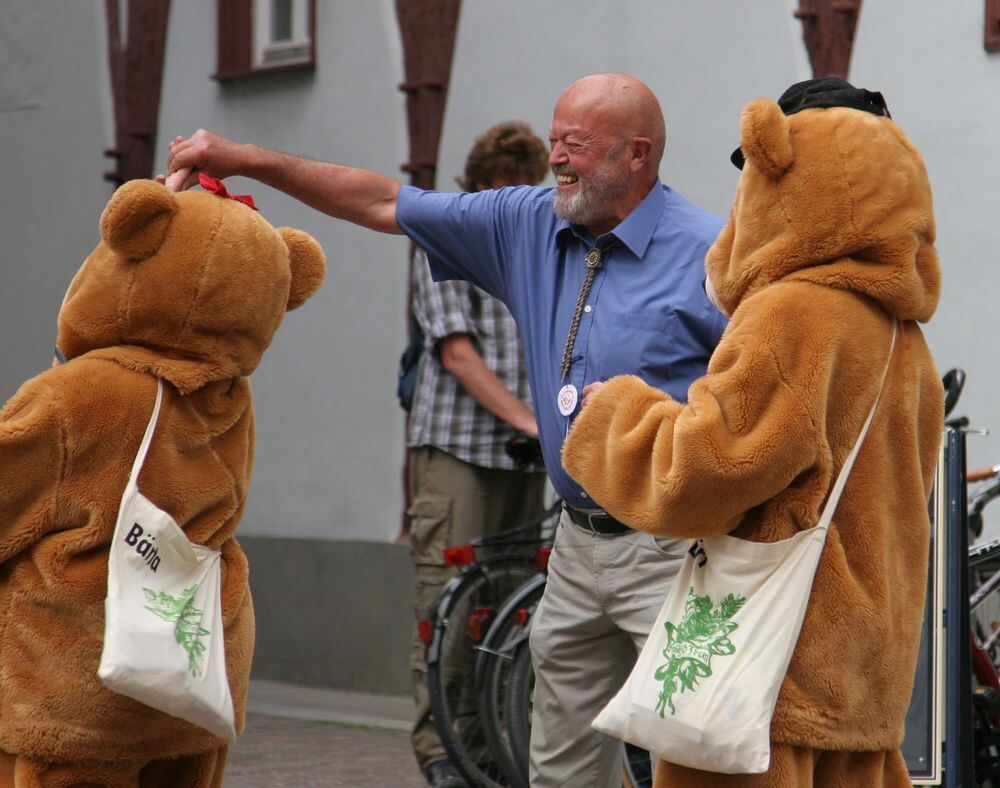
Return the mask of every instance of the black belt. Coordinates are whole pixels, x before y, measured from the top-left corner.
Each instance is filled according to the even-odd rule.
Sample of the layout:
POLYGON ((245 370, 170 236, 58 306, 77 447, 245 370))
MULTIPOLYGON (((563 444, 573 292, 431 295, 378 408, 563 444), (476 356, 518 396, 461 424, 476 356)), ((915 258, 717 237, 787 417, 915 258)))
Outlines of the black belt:
POLYGON ((626 533, 633 529, 602 511, 589 512, 584 510, 577 509, 565 503, 564 508, 569 517, 575 524, 584 529, 602 535, 614 535, 626 533))

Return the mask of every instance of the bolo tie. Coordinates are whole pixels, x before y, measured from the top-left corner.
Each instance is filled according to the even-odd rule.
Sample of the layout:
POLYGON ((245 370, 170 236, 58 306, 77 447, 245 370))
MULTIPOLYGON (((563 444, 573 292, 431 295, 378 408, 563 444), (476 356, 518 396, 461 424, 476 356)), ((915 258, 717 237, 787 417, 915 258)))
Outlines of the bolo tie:
POLYGON ((576 387, 567 382, 571 364, 573 351, 585 303, 597 273, 602 267, 610 252, 620 242, 614 238, 603 247, 592 246, 586 253, 584 259, 587 270, 574 311, 565 345, 560 372, 560 378, 564 384, 559 390, 557 401, 560 413, 565 416, 569 416, 575 411, 579 396, 576 387))

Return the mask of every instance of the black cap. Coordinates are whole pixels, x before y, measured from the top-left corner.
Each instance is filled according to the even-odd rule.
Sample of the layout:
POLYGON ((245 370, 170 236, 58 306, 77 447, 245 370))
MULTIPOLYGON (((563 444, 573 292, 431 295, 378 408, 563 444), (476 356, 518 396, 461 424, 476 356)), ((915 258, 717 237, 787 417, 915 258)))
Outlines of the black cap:
MULTIPOLYGON (((782 93, 777 102, 784 114, 789 116, 807 109, 839 107, 845 107, 891 118, 884 98, 881 93, 855 87, 845 80, 835 77, 823 77, 795 83, 782 93)), ((739 169, 743 168, 745 161, 741 148, 737 148, 730 157, 733 164, 739 169)))

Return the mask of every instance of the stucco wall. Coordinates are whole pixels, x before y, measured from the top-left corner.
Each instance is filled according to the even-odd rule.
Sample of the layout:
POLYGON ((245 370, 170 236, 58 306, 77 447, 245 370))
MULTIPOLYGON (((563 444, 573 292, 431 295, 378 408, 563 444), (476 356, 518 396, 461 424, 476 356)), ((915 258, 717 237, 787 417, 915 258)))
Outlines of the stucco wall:
MULTIPOLYGON (((726 213, 737 175, 727 158, 736 141, 736 119, 745 96, 776 91, 808 70, 788 3, 753 10, 752 3, 715 0, 680 10, 677 4, 573 2, 536 3, 520 0, 503 4, 468 2, 462 5, 439 167, 439 188, 453 189, 472 138, 499 119, 525 118, 544 136, 554 101, 568 83, 585 72, 625 69, 646 78, 666 105, 672 135, 663 175, 689 197, 720 213, 726 213), (755 38, 767 34, 777 43, 755 72, 722 68, 735 49, 752 58, 755 38), (736 43, 723 34, 736 15, 745 32, 736 43)), ((243 529, 246 534, 318 538, 386 539, 395 534, 399 520, 403 420, 393 398, 395 363, 403 343, 406 243, 329 220, 253 183, 244 185, 257 194, 267 217, 309 229, 325 245, 331 258, 330 282, 301 315, 291 315, 254 379, 260 430, 257 468, 243 529)), ((241 140, 369 168, 397 177, 407 156, 400 44, 393 3, 383 0, 372 3, 319 6, 318 61, 314 75, 283 75, 222 85, 206 80, 214 65, 214 23, 205 8, 177 2, 172 17, 161 120, 161 148, 172 135, 204 126, 241 140)))
POLYGON ((97 1, 66 3, 55 0, 7 0, 0 15, 0 157, 3 185, 0 189, 0 330, 4 339, 0 353, 0 402, 9 398, 23 381, 51 365, 58 310, 72 276, 97 241, 97 218, 114 188, 101 178, 114 164, 102 152, 111 145, 108 109, 107 70, 102 4, 97 1))
MULTIPOLYGON (((381 235, 336 222, 254 182, 232 179, 232 189, 252 192, 264 216, 276 225, 289 224, 314 234, 328 254, 328 279, 321 291, 299 311, 288 315, 253 379, 258 428, 256 468, 242 530, 245 534, 291 537, 390 540, 400 525, 403 419, 394 397, 396 366, 404 335, 407 242, 400 237, 381 235)), ((319 3, 316 71, 268 75, 222 83, 209 78, 215 69, 215 15, 213 3, 173 2, 160 119, 160 150, 165 164, 167 142, 176 134, 188 135, 200 126, 243 141, 309 156, 365 166, 397 177, 406 152, 406 122, 402 95, 398 90, 402 69, 398 30, 392 0, 359 3, 319 3)))
POLYGON ((586 74, 619 70, 641 77, 661 100, 668 128, 668 142, 660 177, 693 201, 720 215, 726 215, 739 173, 727 159, 738 142, 738 117, 744 103, 753 97, 778 93, 791 82, 810 76, 798 22, 790 15, 794 2, 761 3, 750 0, 701 0, 696 3, 625 2, 609 3, 592 0, 550 0, 544 3, 513 0, 503 3, 465 2, 462 9, 442 147, 441 173, 447 176, 460 173, 471 138, 491 124, 509 118, 526 118, 545 139, 556 99, 571 81, 586 74), (765 40, 767 56, 761 56, 765 40))
MULTIPOLYGON (((662 99, 670 132, 662 177, 694 201, 724 216, 738 177, 726 158, 737 140, 739 109, 753 96, 772 95, 810 72, 792 1, 702 0, 698 3, 580 0, 467 2, 462 6, 440 161, 439 186, 451 189, 473 136, 498 120, 523 117, 545 136, 556 97, 573 78, 599 70, 625 70, 644 78, 662 99)), ((331 260, 328 282, 312 302, 288 317, 254 378, 259 433, 256 471, 242 530, 246 535, 389 541, 399 528, 403 420, 393 395, 396 363, 404 338, 406 241, 333 221, 257 184, 236 181, 231 188, 252 191, 269 220, 306 229, 322 242, 331 260)), ((6 184, 0 196, 0 304, 5 338, 0 395, 7 398, 21 382, 48 365, 58 304, 73 272, 97 240, 97 218, 112 189, 101 177, 111 163, 101 152, 112 144, 102 1, 7 0, 0 32, 0 139, 6 184)), ((940 367, 963 366, 970 374, 961 409, 978 425, 1000 429, 991 404, 1000 379, 993 357, 997 288, 990 262, 998 241, 995 140, 1000 105, 991 100, 1000 77, 1000 57, 981 50, 982 5, 885 0, 863 6, 852 67, 854 82, 884 91, 896 118, 925 154, 934 187, 945 285, 941 309, 927 331, 940 367)), ((313 73, 275 75, 223 84, 209 78, 215 67, 215 4, 174 0, 170 19, 157 159, 164 162, 168 138, 204 126, 237 139, 366 167, 400 178, 407 151, 400 40, 392 0, 319 4, 318 65, 313 73)), ((970 466, 1000 462, 1000 438, 970 438, 970 466)))
MULTIPOLYGON (((333 221, 259 184, 233 179, 233 192, 252 191, 267 219, 311 231, 324 246, 331 262, 327 283, 309 304, 289 316, 253 379, 258 421, 257 463, 243 526, 258 614, 257 675, 335 686, 401 692, 406 688, 410 569, 405 548, 386 544, 399 529, 403 420, 394 398, 396 360, 405 340, 406 242, 333 221)), ((632 72, 648 82, 664 104, 670 135, 661 176, 693 201, 725 216, 738 178, 727 157, 737 141, 739 112, 745 102, 759 95, 774 95, 810 73, 792 0, 702 0, 691 2, 576 0, 465 0, 461 13, 439 168, 439 187, 451 190, 473 136, 500 119, 525 118, 544 137, 556 97, 571 80, 604 69, 632 72)), ((97 219, 113 188, 101 176, 112 165, 102 152, 113 144, 102 0, 5 0, 0 25, 0 147, 5 185, 0 192, 0 317, 4 340, 0 364, 0 397, 6 400, 25 379, 49 365, 58 307, 70 278, 97 240, 97 219)), ((1000 367, 995 363, 999 284, 991 269, 1000 231, 997 193, 1000 57, 982 51, 982 3, 883 0, 864 4, 853 58, 852 81, 884 92, 895 117, 925 154, 934 190, 944 282, 942 306, 927 332, 941 370, 961 365, 970 377, 960 410, 995 434, 969 440, 969 465, 1000 463, 1000 417, 992 404, 1000 387, 1000 367)), ((157 160, 164 162, 168 139, 203 126, 243 141, 373 169, 398 178, 407 150, 400 43, 393 0, 319 2, 317 69, 312 73, 276 75, 221 84, 209 78, 215 67, 215 3, 173 0, 165 66, 157 160)), ((1000 534, 999 505, 987 519, 990 534, 1000 534)))
MULTIPOLYGON (((924 154, 933 188, 938 235, 937 248, 943 269, 943 295, 937 314, 925 330, 941 372, 955 366, 966 370, 969 379, 956 412, 968 415, 973 426, 991 429, 989 437, 970 435, 968 442, 969 467, 982 467, 1000 463, 1000 409, 996 405, 1000 389, 1000 353, 994 343, 1000 327, 1000 280, 994 267, 1000 244, 1000 148, 997 143, 1000 126, 1000 53, 989 54, 982 48, 983 4, 893 0, 864 4, 852 67, 852 80, 884 90, 894 117, 924 154)), ((988 529, 1000 537, 1000 504, 987 511, 988 529)))

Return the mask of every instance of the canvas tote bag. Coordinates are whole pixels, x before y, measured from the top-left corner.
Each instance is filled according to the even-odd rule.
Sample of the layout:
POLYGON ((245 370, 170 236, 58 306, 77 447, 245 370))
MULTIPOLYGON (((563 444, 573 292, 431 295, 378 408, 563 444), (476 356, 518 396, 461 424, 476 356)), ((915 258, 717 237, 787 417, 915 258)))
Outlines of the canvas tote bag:
MULTIPOLYGON (((694 541, 662 607, 651 632, 626 683, 592 723, 597 730, 642 747, 669 762, 706 771, 722 773, 763 773, 768 769, 770 757, 770 725, 777 698, 800 631, 826 533, 853 464, 873 418, 889 366, 887 360, 876 399, 855 445, 843 466, 816 526, 777 543, 756 543, 721 534, 694 541)), ((898 326, 894 320, 890 360, 898 326)))
POLYGON ((155 405, 122 498, 109 557, 104 644, 98 675, 107 688, 164 712, 189 721, 230 742, 235 739, 234 712, 226 671, 220 589, 220 552, 191 544, 174 519, 138 492, 137 480, 153 435, 162 400, 163 384, 159 380, 155 405))

